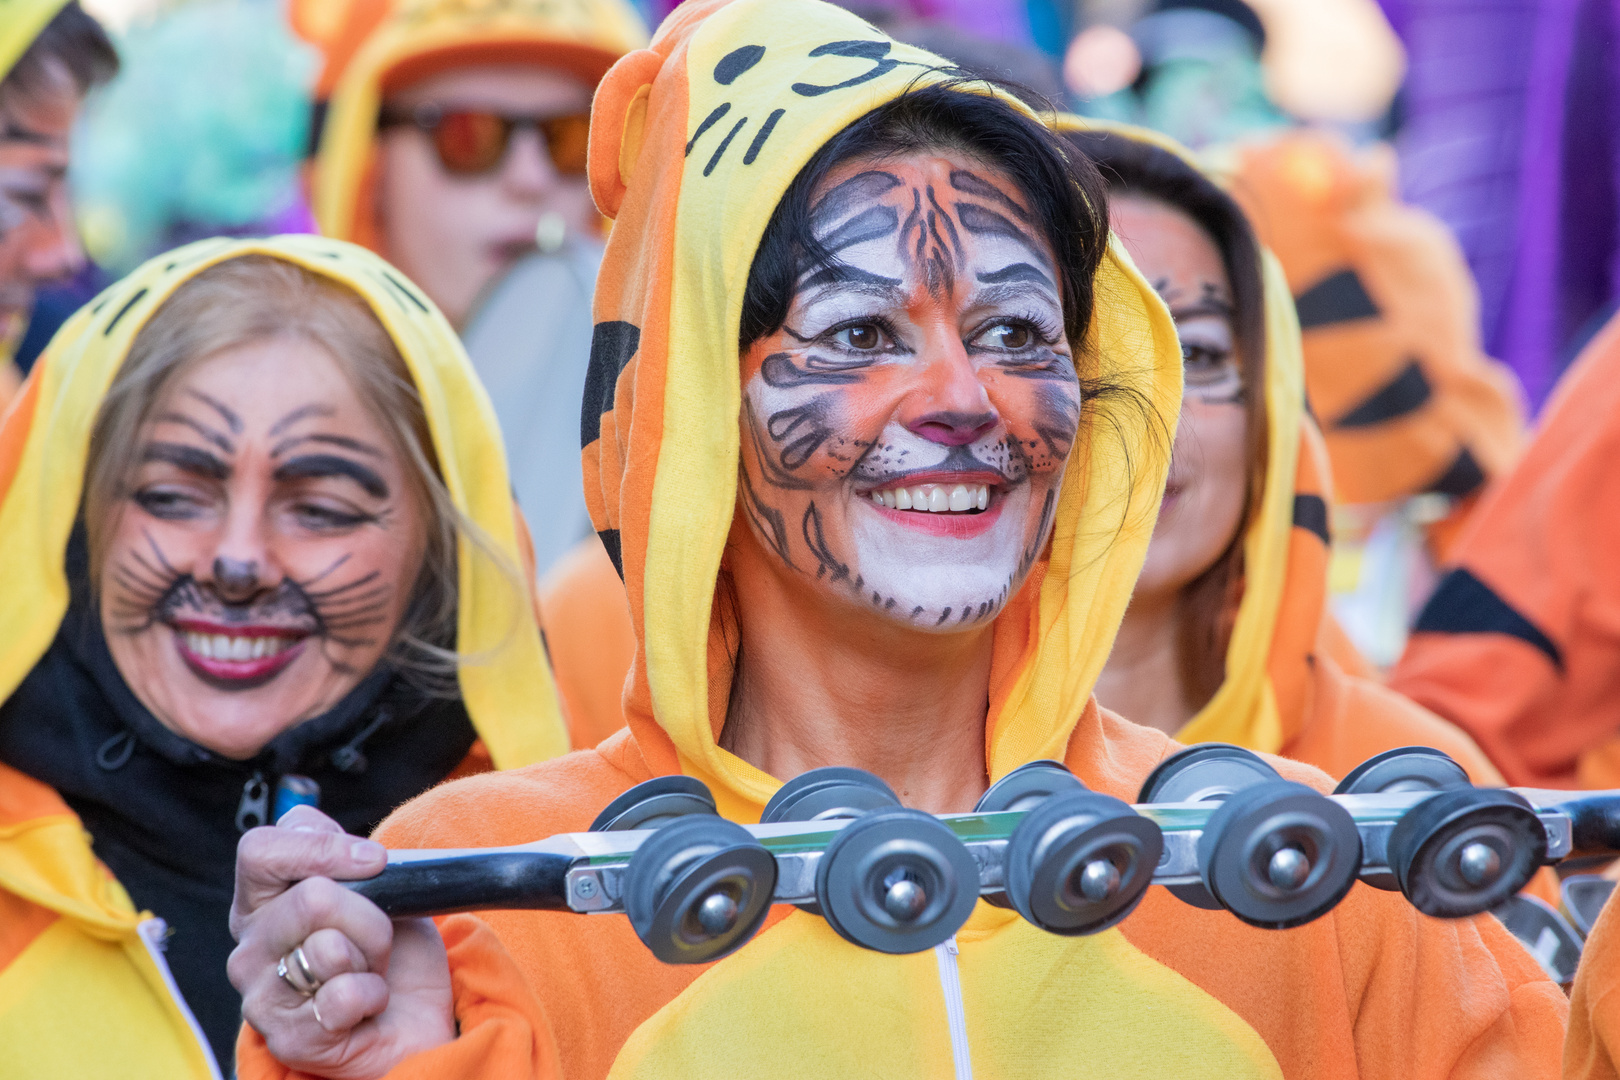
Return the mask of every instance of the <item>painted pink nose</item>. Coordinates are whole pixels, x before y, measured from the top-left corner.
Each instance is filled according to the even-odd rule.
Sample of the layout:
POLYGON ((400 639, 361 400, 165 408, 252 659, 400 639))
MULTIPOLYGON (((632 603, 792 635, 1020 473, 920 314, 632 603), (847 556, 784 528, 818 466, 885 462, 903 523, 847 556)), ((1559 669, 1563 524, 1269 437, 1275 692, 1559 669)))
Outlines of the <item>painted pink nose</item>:
POLYGON ((971 444, 987 434, 996 424, 997 416, 993 410, 968 413, 955 411, 942 410, 924 414, 910 421, 906 426, 914 433, 930 441, 951 446, 971 444))

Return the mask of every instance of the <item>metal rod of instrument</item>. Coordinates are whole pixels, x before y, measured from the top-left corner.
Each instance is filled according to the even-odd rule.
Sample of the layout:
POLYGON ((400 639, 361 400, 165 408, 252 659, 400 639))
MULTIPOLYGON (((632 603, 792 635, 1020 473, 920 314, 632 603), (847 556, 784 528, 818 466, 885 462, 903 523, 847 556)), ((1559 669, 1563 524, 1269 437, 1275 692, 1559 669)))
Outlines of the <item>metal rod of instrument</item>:
MULTIPOLYGON (((624 912, 627 873, 639 849, 656 831, 651 829, 563 834, 513 848, 392 851, 385 871, 371 879, 346 883, 396 918, 488 909, 538 909, 592 913, 624 912)), ((1545 854, 1537 860, 1548 864, 1572 856, 1620 853, 1620 791, 1583 792, 1508 789, 1525 800, 1546 833, 1545 854)), ((858 817, 742 826, 775 860, 777 870, 771 903, 815 904, 818 866, 832 841, 858 817)), ((1200 883, 1199 845, 1205 829, 1221 802, 1139 803, 1130 809, 1157 825, 1163 836, 1163 849, 1152 874, 1152 884, 1170 886, 1200 883)), ((1390 835, 1405 815, 1442 792, 1421 792, 1326 796, 1347 811, 1362 841, 1359 876, 1364 879, 1390 875, 1390 835)), ((965 846, 977 865, 979 894, 997 894, 1006 888, 1005 857, 1010 839, 1034 809, 943 815, 937 818, 965 846)))

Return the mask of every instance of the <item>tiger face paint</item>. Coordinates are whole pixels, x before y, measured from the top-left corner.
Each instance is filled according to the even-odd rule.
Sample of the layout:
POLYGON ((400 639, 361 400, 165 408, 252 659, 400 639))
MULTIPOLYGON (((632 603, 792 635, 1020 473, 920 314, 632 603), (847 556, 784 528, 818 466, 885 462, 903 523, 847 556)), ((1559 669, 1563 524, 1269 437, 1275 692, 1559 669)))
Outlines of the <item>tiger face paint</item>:
POLYGON ((169 729, 228 758, 249 758, 282 731, 332 708, 374 668, 392 641, 424 559, 427 515, 407 481, 406 464, 329 352, 302 339, 275 339, 221 352, 179 376, 157 402, 141 434, 132 476, 110 527, 98 570, 101 620, 116 667, 137 698, 169 729))
POLYGON ((742 455, 738 508, 751 536, 777 563, 845 602, 918 629, 945 632, 984 623, 998 614, 1042 551, 1049 535, 1060 481, 1077 430, 1081 396, 1063 319, 1055 259, 1022 194, 1006 175, 964 156, 932 154, 846 163, 831 172, 812 201, 812 229, 836 261, 802 275, 784 327, 749 346, 743 359, 742 455))

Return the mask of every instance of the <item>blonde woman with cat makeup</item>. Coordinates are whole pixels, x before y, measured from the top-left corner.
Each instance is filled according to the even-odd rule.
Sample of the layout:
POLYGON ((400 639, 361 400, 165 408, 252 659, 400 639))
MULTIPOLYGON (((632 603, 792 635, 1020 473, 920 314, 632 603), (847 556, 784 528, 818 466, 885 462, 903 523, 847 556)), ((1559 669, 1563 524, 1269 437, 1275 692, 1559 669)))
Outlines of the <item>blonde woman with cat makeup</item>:
POLYGON ((201 1075, 228 1070, 241 1011, 225 971, 235 846, 244 832, 268 823, 291 802, 312 801, 362 835, 398 804, 455 773, 536 761, 566 749, 535 625, 518 582, 521 542, 490 409, 448 324, 396 271, 357 247, 310 237, 264 241, 204 241, 158 258, 106 292, 59 331, 0 433, 0 618, 8 646, 0 665, 0 1006, 0 1043, 24 1075, 201 1075), (97 1039, 83 1038, 84 1017, 100 1016, 97 1039))

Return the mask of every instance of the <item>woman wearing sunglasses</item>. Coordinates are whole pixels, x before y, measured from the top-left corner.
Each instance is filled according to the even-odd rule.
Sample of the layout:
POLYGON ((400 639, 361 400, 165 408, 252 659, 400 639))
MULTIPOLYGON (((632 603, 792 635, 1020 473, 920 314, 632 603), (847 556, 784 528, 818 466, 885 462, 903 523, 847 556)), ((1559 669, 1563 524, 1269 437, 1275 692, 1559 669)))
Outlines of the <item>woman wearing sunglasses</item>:
MULTIPOLYGON (((323 233, 365 245, 392 261, 430 296, 456 327, 494 404, 505 437, 514 491, 531 524, 536 563, 542 570, 592 531, 582 494, 576 418, 592 341, 590 300, 602 251, 602 220, 591 203, 585 176, 589 105, 596 84, 615 59, 645 42, 646 30, 626 0, 507 0, 479 5, 455 0, 400 0, 388 14, 366 12, 385 5, 352 4, 326 42, 330 109, 314 171, 313 204, 323 233)), ((303 32, 318 38, 319 16, 333 0, 305 0, 293 16, 303 32)))
POLYGON ((644 27, 625 0, 514 1, 491 11, 451 0, 405 0, 362 40, 335 83, 314 169, 313 202, 323 234, 363 244, 390 260, 423 288, 453 323, 462 327, 481 292, 534 244, 543 216, 554 233, 600 238, 600 227, 585 180, 585 146, 591 94, 612 61, 645 41, 644 27))

